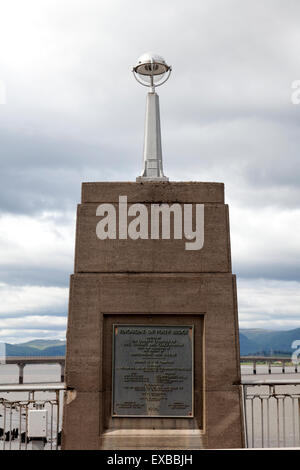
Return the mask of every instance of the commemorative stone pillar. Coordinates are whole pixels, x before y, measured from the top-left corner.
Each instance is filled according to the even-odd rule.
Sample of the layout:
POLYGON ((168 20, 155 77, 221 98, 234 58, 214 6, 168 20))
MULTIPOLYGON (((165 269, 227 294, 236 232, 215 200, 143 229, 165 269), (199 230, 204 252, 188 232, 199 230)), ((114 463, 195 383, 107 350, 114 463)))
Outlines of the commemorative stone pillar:
MULTIPOLYGON (((151 76, 151 89, 147 101, 143 174, 136 182, 110 182, 82 183, 82 203, 78 206, 76 231, 75 270, 71 277, 67 334, 66 379, 67 391, 65 397, 62 449, 203 449, 243 447, 243 426, 240 373, 236 285, 231 265, 228 207, 224 202, 224 185, 220 183, 192 182, 169 182, 163 173, 160 134, 159 107, 151 76)), ((160 56, 146 55, 141 57, 136 68, 137 73, 160 75, 169 68, 160 56)))
MULTIPOLYGON (((235 277, 231 271, 228 207, 224 203, 224 187, 222 183, 181 182, 105 183, 84 183, 82 187, 82 204, 78 206, 75 263, 75 274, 71 276, 69 311, 67 336, 66 375, 67 392, 64 413, 63 448, 70 449, 185 449, 243 447, 237 308, 235 277), (191 209, 195 228, 197 205, 204 208, 204 243, 200 249, 190 249, 197 241, 195 236, 186 238, 184 228, 191 209), (99 239, 99 223, 111 209, 115 209, 115 238, 99 239), (128 233, 144 233, 145 227, 138 227, 137 214, 147 210, 147 238, 130 238, 128 233), (152 239, 154 216, 158 207, 163 209, 160 213, 160 237, 152 239), (174 238, 175 216, 182 213, 182 238, 174 238), (162 229, 167 234, 170 223, 170 237, 163 238, 162 229), (127 239, 124 221, 126 213, 127 239)), ((201 245, 201 227, 197 235, 201 245)))

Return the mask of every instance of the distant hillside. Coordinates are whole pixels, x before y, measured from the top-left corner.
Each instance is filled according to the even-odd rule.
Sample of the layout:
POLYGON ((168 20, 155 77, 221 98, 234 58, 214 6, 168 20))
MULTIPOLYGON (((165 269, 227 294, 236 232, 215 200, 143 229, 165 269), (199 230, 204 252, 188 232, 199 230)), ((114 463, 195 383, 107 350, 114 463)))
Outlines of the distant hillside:
POLYGON ((290 354, 295 350, 291 348, 293 341, 300 340, 300 328, 286 331, 279 331, 259 329, 240 329, 240 345, 241 355, 261 354, 264 355, 273 355, 290 354))
MULTIPOLYGON (((279 331, 260 329, 240 329, 240 352, 242 356, 253 355, 289 355, 295 350, 291 348, 293 341, 300 340, 300 328, 286 331, 279 331)), ((65 356, 66 342, 58 340, 37 340, 39 339, 28 342, 16 344, 6 344, 6 356, 65 356)))
POLYGON ((240 333, 239 337, 240 343, 240 353, 242 356, 246 355, 255 354, 257 351, 257 344, 245 335, 241 333, 240 333))
POLYGON ((38 340, 34 340, 24 343, 22 343, 22 345, 36 348, 42 350, 52 346, 60 346, 65 345, 65 341, 57 340, 42 340, 36 339, 38 340))
POLYGON ((6 356, 64 356, 65 354, 66 345, 65 341, 55 340, 35 340, 30 342, 15 344, 10 344, 6 343, 6 356))

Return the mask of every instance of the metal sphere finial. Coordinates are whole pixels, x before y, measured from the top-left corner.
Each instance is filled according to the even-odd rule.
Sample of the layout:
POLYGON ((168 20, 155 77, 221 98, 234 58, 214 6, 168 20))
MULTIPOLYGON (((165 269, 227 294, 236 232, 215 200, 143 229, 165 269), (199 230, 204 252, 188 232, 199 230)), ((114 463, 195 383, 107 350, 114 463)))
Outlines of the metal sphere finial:
POLYGON ((172 69, 161 56, 148 52, 139 57, 137 63, 132 69, 135 79, 141 84, 151 88, 147 94, 145 126, 144 149, 143 168, 141 176, 137 178, 137 182, 154 181, 169 181, 163 172, 161 136, 159 102, 159 97, 155 91, 155 87, 160 86, 168 80, 172 69))
POLYGON ((149 52, 140 56, 136 65, 132 69, 134 76, 138 82, 144 86, 150 87, 152 92, 154 92, 154 88, 163 84, 167 81, 172 71, 172 67, 166 64, 165 60, 160 56, 153 53, 149 52))

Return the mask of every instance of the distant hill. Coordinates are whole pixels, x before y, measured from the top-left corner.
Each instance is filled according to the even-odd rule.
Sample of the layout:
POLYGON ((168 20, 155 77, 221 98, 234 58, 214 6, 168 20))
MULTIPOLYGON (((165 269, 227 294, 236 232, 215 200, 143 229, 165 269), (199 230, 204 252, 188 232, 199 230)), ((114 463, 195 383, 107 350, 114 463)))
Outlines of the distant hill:
MULTIPOLYGON (((261 329, 240 329, 240 352, 242 356, 253 355, 289 355, 295 350, 290 347, 294 340, 300 340, 300 328, 286 331, 280 331, 261 329)), ((29 342, 14 344, 6 344, 6 356, 65 356, 66 346, 66 342, 59 340, 41 340, 37 339, 29 342)))
POLYGON ((33 340, 25 343, 21 343, 25 346, 33 347, 42 350, 52 346, 58 346, 65 345, 65 341, 57 340, 42 340, 36 339, 38 340, 33 340))
POLYGON ((26 343, 10 344, 6 343, 6 356, 61 356, 65 356, 66 345, 66 341, 54 340, 34 340, 26 343))
POLYGON ((240 333, 239 337, 240 343, 240 353, 242 356, 254 354, 257 352, 257 344, 245 335, 241 333, 240 333))
POLYGON ((258 329, 240 329, 240 347, 241 355, 261 354, 264 355, 279 355, 290 354, 295 350, 291 348, 293 341, 300 340, 300 328, 291 330, 281 331, 258 329))

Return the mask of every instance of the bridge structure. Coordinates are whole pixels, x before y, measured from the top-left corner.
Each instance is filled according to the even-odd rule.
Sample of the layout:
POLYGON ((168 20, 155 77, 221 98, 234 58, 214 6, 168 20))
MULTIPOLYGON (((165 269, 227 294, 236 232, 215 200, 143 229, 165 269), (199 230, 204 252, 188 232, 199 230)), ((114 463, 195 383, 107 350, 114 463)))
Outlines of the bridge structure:
POLYGON ((65 356, 6 356, 4 364, 16 364, 19 369, 19 384, 23 384, 24 371, 25 365, 38 364, 59 364, 61 368, 61 382, 64 382, 65 378, 65 356))
MULTIPOLYGON (((6 356, 4 363, 9 364, 16 364, 19 369, 19 384, 23 384, 24 369, 26 365, 33 364, 59 364, 61 368, 61 382, 65 382, 65 356, 6 356)), ((285 373, 286 365, 291 363, 291 358, 286 356, 282 357, 278 357, 256 356, 240 356, 240 364, 249 363, 253 365, 253 374, 256 375, 257 371, 257 364, 265 363, 268 367, 268 373, 271 374, 271 366, 280 364, 282 368, 282 373, 285 373)), ((295 372, 298 373, 298 365, 294 363, 295 372)))
MULTIPOLYGON (((253 374, 257 374, 257 364, 267 364, 268 369, 268 373, 270 374, 272 373, 271 366, 274 365, 281 365, 282 369, 281 372, 284 373, 286 372, 286 365, 291 363, 291 357, 283 356, 240 356, 240 362, 241 364, 245 363, 249 363, 253 365, 253 374)), ((297 373, 299 364, 295 363, 296 364, 292 364, 294 368, 295 373, 297 373)))

